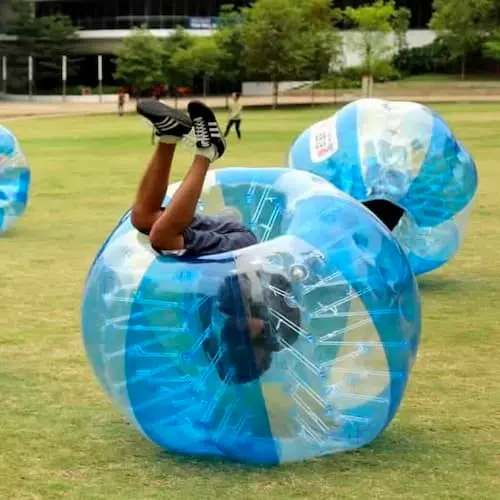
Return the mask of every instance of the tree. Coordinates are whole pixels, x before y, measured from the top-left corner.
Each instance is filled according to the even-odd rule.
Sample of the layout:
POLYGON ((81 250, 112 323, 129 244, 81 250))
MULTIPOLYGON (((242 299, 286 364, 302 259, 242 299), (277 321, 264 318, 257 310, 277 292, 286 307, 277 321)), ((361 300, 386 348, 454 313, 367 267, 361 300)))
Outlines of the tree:
POLYGON ((490 14, 492 13, 493 5, 492 0, 462 0, 458 2, 455 0, 434 0, 433 8, 434 12, 430 24, 430 28, 438 32, 443 41, 449 48, 453 58, 461 60, 461 78, 465 80, 467 65, 467 57, 473 50, 482 45, 487 29, 490 23, 490 14))
POLYGON ((213 37, 216 44, 218 56, 218 76, 235 86, 240 84, 244 79, 246 74, 245 59, 243 55, 245 51, 244 34, 244 17, 242 13, 231 5, 222 5, 217 24, 217 30, 213 37))
POLYGON ((170 88, 174 89, 177 106, 177 87, 183 85, 188 85, 192 84, 192 80, 196 71, 192 66, 187 65, 183 59, 184 56, 179 56, 176 54, 190 49, 194 44, 194 38, 186 32, 185 28, 178 27, 172 35, 165 40, 163 48, 164 53, 163 58, 163 69, 166 81, 168 82, 170 88))
POLYGON ((197 74, 203 74, 204 80, 204 95, 207 94, 208 81, 216 72, 218 68, 218 55, 216 41, 212 38, 196 38, 194 43, 186 48, 178 50, 173 56, 171 62, 173 67, 178 68, 184 68, 184 75, 192 78, 197 74))
POLYGON ((347 18, 360 33, 360 38, 352 39, 353 48, 357 50, 361 57, 363 70, 367 76, 373 76, 377 66, 386 61, 391 52, 391 48, 388 40, 389 34, 392 30, 392 21, 396 12, 394 1, 377 0, 373 5, 364 5, 357 8, 348 7, 345 12, 347 18))
MULTIPOLYGON (((71 54, 78 39, 75 28, 67 16, 58 15, 44 16, 37 18, 33 17, 33 5, 26 0, 14 0, 11 6, 11 16, 6 22, 6 33, 15 37, 16 41, 4 43, 2 51, 9 59, 10 76, 21 86, 27 78, 27 62, 29 55, 35 59, 35 75, 38 81, 44 81, 47 85, 54 86, 61 81, 61 56, 71 54)), ((73 59, 68 66, 68 74, 72 73, 74 67, 71 63, 73 59)))
MULTIPOLYGON (((340 60, 342 53, 342 39, 334 28, 334 23, 340 19, 341 15, 337 9, 334 9, 330 0, 296 0, 302 12, 305 31, 303 35, 304 66, 302 70, 307 77, 314 81, 320 80, 326 75, 330 73, 332 67, 337 66, 340 60)), ((311 86, 312 94, 312 99, 314 102, 314 82, 311 86)))
POLYGON ((395 35, 397 48, 398 52, 408 48, 407 38, 407 34, 410 26, 411 16, 411 11, 408 9, 403 7, 395 10, 391 23, 393 31, 395 35))
POLYGON ((483 43, 483 54, 487 57, 499 63, 500 63, 500 31, 494 31, 487 40, 483 43))
POLYGON ((0 0, 0 33, 4 33, 9 23, 9 18, 11 14, 10 9, 10 2, 7 0, 0 0))
POLYGON ((164 52, 161 42, 156 38, 145 28, 136 28, 130 36, 124 40, 123 44, 117 54, 115 78, 124 80, 125 82, 141 91, 164 82, 164 52))
MULTIPOLYGON (((39 73, 39 77, 51 78, 56 76, 60 79, 61 71, 61 63, 63 54, 67 56, 73 51, 78 39, 76 33, 76 31, 69 17, 60 15, 40 17, 37 21, 40 25, 40 34, 36 42, 39 73)), ((68 73, 71 74, 74 72, 76 58, 68 58, 68 73)))
POLYGON ((295 0, 257 0, 251 9, 245 9, 244 39, 246 50, 246 62, 250 70, 271 80, 273 85, 273 109, 277 107, 279 83, 283 79, 295 77, 304 65, 303 37, 301 35, 304 31, 304 22, 301 9, 295 0))

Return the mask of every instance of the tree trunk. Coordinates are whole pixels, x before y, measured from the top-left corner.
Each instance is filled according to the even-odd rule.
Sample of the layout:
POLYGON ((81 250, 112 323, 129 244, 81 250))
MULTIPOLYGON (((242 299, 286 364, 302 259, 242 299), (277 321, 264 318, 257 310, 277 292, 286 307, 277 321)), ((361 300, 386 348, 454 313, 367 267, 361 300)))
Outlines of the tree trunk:
POLYGON ((208 92, 208 83, 209 79, 208 74, 205 73, 203 81, 203 96, 206 97, 208 92))
POLYGON ((311 107, 314 107, 315 103, 315 96, 314 81, 311 85, 311 107))
POLYGON ((274 110, 277 108, 278 104, 278 98, 279 86, 279 82, 275 80, 273 82, 273 98, 272 109, 274 110))
POLYGON ((465 53, 462 57, 461 70, 461 80, 463 81, 465 80, 466 72, 467 55, 465 53))

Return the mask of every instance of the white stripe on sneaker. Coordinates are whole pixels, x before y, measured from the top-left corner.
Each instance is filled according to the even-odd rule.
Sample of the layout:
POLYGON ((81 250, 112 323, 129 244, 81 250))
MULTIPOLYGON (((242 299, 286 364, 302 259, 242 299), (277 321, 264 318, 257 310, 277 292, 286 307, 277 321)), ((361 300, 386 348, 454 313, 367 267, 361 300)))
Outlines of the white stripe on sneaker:
POLYGON ((172 124, 174 125, 167 126, 155 127, 159 130, 167 130, 165 131, 171 130, 177 128, 178 128, 178 124, 172 124))
POLYGON ((167 131, 178 127, 178 124, 172 124, 174 125, 166 126, 162 126, 160 127, 156 126, 157 129, 163 131, 167 131))
POLYGON ((162 120, 156 123, 159 123, 157 124, 171 123, 175 121, 175 122, 178 121, 169 116, 167 116, 162 120))
POLYGON ((159 128, 166 127, 167 127, 171 128, 179 125, 179 123, 175 120, 169 117, 167 117, 167 118, 160 122, 154 124, 159 128))

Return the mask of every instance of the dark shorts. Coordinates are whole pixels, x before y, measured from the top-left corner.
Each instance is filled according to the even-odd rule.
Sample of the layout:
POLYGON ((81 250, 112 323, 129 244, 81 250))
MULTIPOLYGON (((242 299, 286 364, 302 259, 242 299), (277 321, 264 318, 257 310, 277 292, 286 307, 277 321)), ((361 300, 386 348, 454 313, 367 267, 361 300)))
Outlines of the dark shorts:
POLYGON ((256 236, 244 225, 234 220, 222 217, 218 217, 202 216, 196 215, 191 224, 183 233, 185 249, 181 251, 158 251, 163 254, 183 255, 192 257, 197 256, 205 256, 228 252, 251 246, 258 243, 256 236))
POLYGON ((185 255, 210 255, 228 252, 251 246, 258 243, 256 236, 244 225, 236 221, 221 217, 195 216, 191 225, 184 232, 185 255))

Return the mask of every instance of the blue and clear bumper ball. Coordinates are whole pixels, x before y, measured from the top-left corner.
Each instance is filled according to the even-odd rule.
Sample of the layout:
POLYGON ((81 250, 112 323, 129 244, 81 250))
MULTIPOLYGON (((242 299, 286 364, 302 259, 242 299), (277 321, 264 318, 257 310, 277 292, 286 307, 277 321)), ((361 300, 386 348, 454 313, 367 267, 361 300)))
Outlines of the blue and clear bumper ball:
MULTIPOLYGON (((407 253, 415 274, 422 274, 433 270, 448 262, 458 251, 464 236, 468 217, 477 188, 478 181, 476 167, 472 157, 440 116, 425 106, 409 102, 391 102, 375 99, 363 99, 348 105, 333 116, 312 126, 298 137, 289 153, 289 167, 308 171, 325 178, 338 188, 361 202, 388 201, 402 214, 393 232, 407 253)), ((382 205, 382 212, 391 211, 382 205)))
MULTIPOLYGON (((82 326, 87 356, 102 387, 138 430, 151 441, 168 450, 191 455, 216 456, 247 463, 271 465, 304 460, 364 446, 376 438, 390 423, 400 406, 416 356, 420 333, 420 300, 416 281, 405 255, 390 232, 368 210, 323 179, 309 173, 284 169, 253 169, 233 168, 209 172, 198 209, 199 214, 239 218, 253 230, 261 243, 230 253, 195 258, 158 255, 151 247, 147 237, 134 230, 127 212, 101 248, 92 266, 85 286, 82 309, 82 326), (256 317, 261 319, 264 330, 253 331, 256 317)), ((177 188, 176 184, 169 189, 166 204, 177 188)))
POLYGON ((30 172, 28 164, 19 146, 18 142, 12 133, 4 127, 0 126, 0 234, 14 225, 19 218, 23 215, 27 205, 30 182, 30 172))

